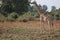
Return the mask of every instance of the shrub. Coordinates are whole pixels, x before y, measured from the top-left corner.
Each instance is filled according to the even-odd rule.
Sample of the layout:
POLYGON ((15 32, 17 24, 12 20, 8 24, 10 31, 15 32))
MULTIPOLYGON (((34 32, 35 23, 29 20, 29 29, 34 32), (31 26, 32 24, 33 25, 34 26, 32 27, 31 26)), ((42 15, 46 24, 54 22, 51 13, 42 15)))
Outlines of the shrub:
POLYGON ((0 22, 4 22, 6 18, 7 17, 4 17, 0 12, 0 22))
POLYGON ((30 12, 28 12, 23 15, 19 16, 19 19, 18 17, 16 21, 21 21, 19 22, 24 21, 22 22, 33 21, 35 19, 35 15, 34 17, 30 12))
POLYGON ((10 14, 9 14, 7 18, 7 21, 14 21, 18 18, 18 14, 14 12, 10 14))

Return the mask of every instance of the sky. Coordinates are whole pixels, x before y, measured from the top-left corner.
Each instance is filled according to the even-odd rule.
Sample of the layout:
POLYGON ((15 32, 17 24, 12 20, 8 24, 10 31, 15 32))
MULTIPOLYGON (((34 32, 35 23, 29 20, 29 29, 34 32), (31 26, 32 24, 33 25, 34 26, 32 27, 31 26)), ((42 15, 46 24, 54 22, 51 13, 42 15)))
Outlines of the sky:
POLYGON ((51 6, 55 6, 58 10, 60 7, 60 0, 34 0, 38 3, 37 4, 43 5, 47 5, 48 7, 48 11, 52 10, 51 9, 51 6))

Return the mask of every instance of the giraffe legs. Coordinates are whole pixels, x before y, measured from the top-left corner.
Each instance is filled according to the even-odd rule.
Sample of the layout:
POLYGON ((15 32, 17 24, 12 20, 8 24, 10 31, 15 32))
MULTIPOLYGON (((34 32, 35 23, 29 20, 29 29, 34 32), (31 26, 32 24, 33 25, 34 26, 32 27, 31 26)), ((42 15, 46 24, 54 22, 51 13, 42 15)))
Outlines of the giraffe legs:
POLYGON ((51 21, 51 27, 53 27, 53 21, 51 21))
MULTIPOLYGON (((46 21, 45 24, 47 22, 48 27, 53 27, 53 21, 46 21)), ((44 21, 40 21, 40 26, 43 27, 44 27, 44 21)))
POLYGON ((40 26, 43 27, 44 27, 44 22, 42 21, 40 21, 40 26))
POLYGON ((51 23, 52 22, 48 21, 48 27, 51 27, 51 23))
POLYGON ((40 20, 40 26, 42 26, 42 22, 40 20))
POLYGON ((42 22, 42 27, 44 27, 44 22, 42 22))
POLYGON ((48 25, 49 27, 53 27, 53 21, 48 21, 48 25))

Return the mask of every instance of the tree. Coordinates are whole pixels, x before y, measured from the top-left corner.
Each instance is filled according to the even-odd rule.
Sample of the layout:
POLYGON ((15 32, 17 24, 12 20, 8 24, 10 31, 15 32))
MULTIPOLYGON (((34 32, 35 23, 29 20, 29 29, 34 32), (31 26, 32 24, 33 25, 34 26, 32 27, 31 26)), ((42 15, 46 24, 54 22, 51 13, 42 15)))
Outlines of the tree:
POLYGON ((54 7, 53 5, 51 11, 55 11, 56 9, 55 5, 54 7))
POLYGON ((0 8, 2 4, 2 0, 0 0, 0 8))
POLYGON ((28 10, 28 4, 29 6, 28 0, 12 0, 12 4, 14 5, 14 11, 20 14, 20 16, 23 12, 27 12, 28 10))
POLYGON ((33 7, 32 6, 28 6, 28 11, 33 12, 33 7))
POLYGON ((42 10, 42 6, 39 4, 40 9, 42 10))
POLYGON ((30 12, 37 12, 36 8, 34 6, 30 6, 28 7, 30 12))
POLYGON ((48 8, 47 5, 44 5, 43 4, 42 9, 45 13, 48 8))
POLYGON ((15 12, 19 14, 20 15, 25 13, 23 12, 27 12, 28 10, 28 4, 29 6, 28 0, 2 0, 1 12, 5 15, 8 16, 6 15, 12 13, 10 12, 15 12))
POLYGON ((2 0, 1 11, 1 13, 5 16, 6 16, 12 12, 13 12, 13 11, 12 7, 13 9, 11 2, 11 0, 2 0))

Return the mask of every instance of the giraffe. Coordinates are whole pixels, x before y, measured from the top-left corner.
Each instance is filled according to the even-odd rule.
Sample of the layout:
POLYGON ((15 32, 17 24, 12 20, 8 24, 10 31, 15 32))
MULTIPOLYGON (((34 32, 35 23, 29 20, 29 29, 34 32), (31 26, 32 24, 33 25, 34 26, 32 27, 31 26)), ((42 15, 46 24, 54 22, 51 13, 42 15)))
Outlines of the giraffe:
POLYGON ((52 27, 53 26, 53 22, 52 15, 48 15, 44 12, 42 11, 40 7, 39 7, 35 1, 31 3, 32 5, 33 3, 40 16, 40 26, 41 24, 44 28, 44 23, 45 21, 48 25, 48 26, 52 27))

